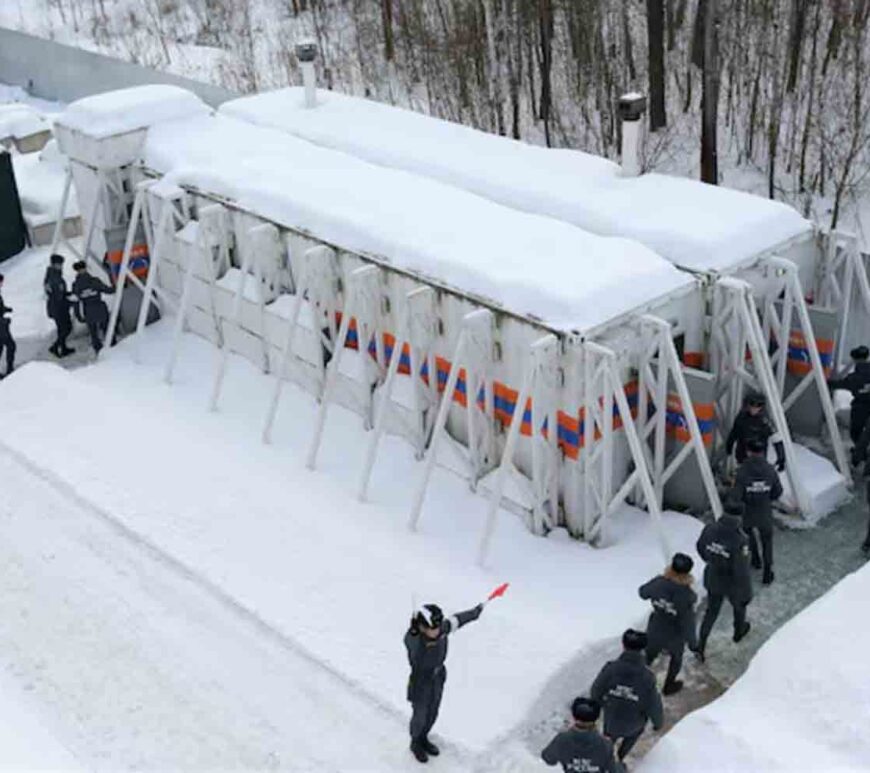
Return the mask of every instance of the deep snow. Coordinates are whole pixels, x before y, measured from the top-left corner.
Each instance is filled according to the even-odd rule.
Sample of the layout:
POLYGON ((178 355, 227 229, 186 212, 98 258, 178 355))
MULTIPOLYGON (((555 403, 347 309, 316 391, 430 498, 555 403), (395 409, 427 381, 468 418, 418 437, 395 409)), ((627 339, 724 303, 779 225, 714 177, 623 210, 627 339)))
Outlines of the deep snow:
MULTIPOLYGON (((516 517, 503 512, 492 547, 490 569, 481 571, 473 562, 487 504, 448 470, 436 470, 418 535, 406 531, 411 488, 421 471, 409 447, 396 438, 386 438, 373 478, 370 503, 360 504, 353 498, 365 442, 359 419, 337 407, 331 412, 318 472, 307 472, 302 461, 315 414, 313 398, 289 386, 271 447, 262 446, 259 439, 270 380, 233 356, 219 415, 204 410, 216 355, 208 343, 186 335, 177 386, 168 389, 159 379, 167 349, 167 324, 149 327, 143 367, 134 365, 124 344, 94 367, 73 373, 35 362, 0 383, 0 420, 10 447, 204 578, 354 685, 376 705, 405 717, 404 684, 407 674, 400 638, 415 602, 432 599, 453 610, 473 605, 501 580, 513 582, 509 598, 488 608, 480 623, 458 635, 452 645, 450 684, 438 730, 461 750, 480 751, 565 702, 582 686, 570 675, 588 653, 644 619, 647 606, 636 596, 637 585, 661 569, 661 556, 649 517, 629 509, 613 519, 606 548, 597 550, 571 540, 534 538, 516 517), (507 701, 504 675, 511 675, 507 701)), ((664 519, 673 547, 690 550, 701 525, 692 517, 670 514, 664 519)))
POLYGON ((812 225, 790 206, 749 194, 678 177, 652 173, 633 178, 622 178, 617 164, 579 151, 537 148, 399 108, 323 90, 317 92, 318 105, 311 110, 304 107, 301 88, 288 88, 233 100, 222 105, 218 112, 280 130, 322 145, 351 153, 362 159, 440 180, 525 212, 536 213, 576 225, 592 233, 633 239, 678 265, 697 270, 725 270, 796 237, 809 237, 812 225))
POLYGON ((158 124, 149 129, 143 154, 146 166, 168 176, 170 181, 222 196, 265 218, 355 252, 375 257, 492 301, 514 314, 530 314, 559 329, 586 329, 690 284, 692 280, 643 246, 630 240, 598 237, 556 220, 517 212, 461 190, 404 172, 382 168, 271 129, 257 127, 233 118, 218 116, 158 124))

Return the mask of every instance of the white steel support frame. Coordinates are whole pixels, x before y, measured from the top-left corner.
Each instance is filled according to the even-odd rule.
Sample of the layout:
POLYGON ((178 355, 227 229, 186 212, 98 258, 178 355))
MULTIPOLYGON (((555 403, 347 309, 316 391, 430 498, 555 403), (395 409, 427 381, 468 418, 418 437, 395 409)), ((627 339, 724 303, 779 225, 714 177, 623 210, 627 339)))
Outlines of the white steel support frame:
MULTIPOLYGON (((490 334, 494 323, 492 312, 486 309, 477 309, 465 315, 452 357, 450 369, 445 388, 442 394, 437 415, 432 430, 432 434, 424 464, 424 471, 416 488, 409 519, 409 527, 413 532, 417 529, 428 484, 437 461, 438 449, 446 433, 446 425, 460 371, 463 367, 472 366, 468 354, 472 337, 483 338, 490 334)), ((437 383, 437 372, 430 366, 430 383, 437 383)), ((466 401, 472 403, 476 402, 476 395, 466 401)))
POLYGON ((321 344, 325 344, 320 331, 321 319, 325 319, 331 342, 336 342, 335 315, 337 308, 338 266, 336 251, 326 246, 317 246, 307 250, 294 260, 294 280, 295 292, 293 308, 285 328, 283 343, 275 377, 274 387, 262 433, 263 443, 271 443, 272 431, 279 407, 287 367, 291 360, 303 303, 310 303, 316 333, 320 338, 321 344))
POLYGON ((137 345, 133 355, 138 362, 138 335, 144 327, 153 296, 157 294, 161 302, 177 311, 177 304, 154 282, 161 251, 171 219, 173 227, 178 223, 186 222, 187 214, 186 199, 183 191, 179 188, 175 189, 168 199, 163 199, 156 231, 152 227, 151 200, 156 197, 152 194, 157 181, 146 180, 137 184, 116 284, 114 297, 105 339, 110 345, 114 340, 123 300, 123 293, 128 280, 142 292, 142 300, 136 325, 137 345), (137 231, 141 222, 149 253, 149 268, 145 283, 129 271, 130 258, 137 231), (177 200, 181 208, 180 213, 174 204, 177 200))
POLYGON ((867 270, 861 257, 856 234, 834 231, 828 234, 818 277, 818 301, 820 305, 838 310, 839 315, 837 340, 835 350, 836 354, 835 371, 840 372, 846 367, 848 354, 844 345, 856 304, 870 317, 870 283, 867 276, 867 270))
POLYGON ((415 289, 407 293, 386 375, 380 391, 380 398, 374 421, 374 429, 370 437, 358 486, 358 500, 365 501, 380 439, 384 431, 392 402, 393 387, 398 373, 403 348, 408 345, 410 357, 410 375, 413 380, 414 414, 418 421, 416 450, 420 459, 425 442, 426 429, 421 420, 424 410, 422 403, 419 356, 428 357, 434 360, 432 353, 432 344, 436 335, 435 292, 433 288, 424 286, 415 289))
MULTIPOLYGON (((495 453, 495 430, 493 385, 492 378, 494 317, 489 324, 480 323, 468 326, 461 370, 465 371, 466 406, 465 414, 466 446, 445 433, 447 445, 466 468, 466 476, 472 491, 476 491, 478 482, 490 469, 495 453), (477 396, 483 394, 483 409, 477 405, 477 396)), ((434 379, 430 376, 430 386, 434 387, 437 396, 437 372, 434 379)))
POLYGON ((172 342, 164 373, 164 381, 168 384, 172 384, 183 332, 187 326, 187 319, 195 269, 197 262, 202 262, 206 269, 209 281, 212 318, 218 347, 223 347, 223 336, 217 313, 215 298, 216 271, 214 257, 216 249, 221 260, 228 262, 228 250, 226 228, 226 213, 222 206, 216 204, 201 207, 197 213, 196 228, 196 242, 193 246, 192 253, 187 255, 181 296, 175 321, 172 342))
MULTIPOLYGON (((149 269, 136 326, 133 353, 134 361, 140 362, 140 347, 141 335, 146 323, 153 296, 158 293, 161 302, 174 308, 178 314, 178 307, 157 284, 157 279, 167 242, 174 233, 185 225, 190 219, 189 205, 186 193, 178 185, 170 188, 149 188, 145 204, 146 208, 145 222, 149 253, 149 269), (160 213, 155 227, 151 216, 155 199, 160 202, 160 213)), ((127 255, 127 266, 130 259, 127 255)))
POLYGON ((730 277, 718 279, 714 287, 711 357, 714 371, 717 377, 716 394, 717 425, 724 436, 724 427, 730 427, 742 404, 743 388, 748 385, 765 395, 768 412, 784 448, 786 463, 786 472, 800 512, 807 514, 810 509, 808 496, 797 474, 796 455, 777 383, 768 354, 768 342, 764 338, 759 315, 750 286, 747 282, 730 277), (749 364, 746 358, 747 348, 751 356, 749 364))
POLYGON ((77 258, 89 261, 102 271, 104 266, 91 252, 96 231, 97 217, 101 212, 105 228, 127 225, 127 207, 134 193, 124 190, 124 177, 128 172, 128 168, 115 168, 107 169, 82 166, 89 171, 95 173, 97 178, 94 200, 89 213, 87 232, 82 251, 80 253, 63 234, 63 222, 68 204, 73 181, 73 164, 78 163, 70 159, 51 247, 51 254, 57 253, 58 245, 62 244, 72 252, 77 258))
POLYGON ((72 165, 74 162, 70 159, 65 174, 64 186, 52 240, 51 245, 51 254, 55 254, 61 244, 71 251, 77 258, 81 259, 82 255, 72 244, 70 240, 63 234, 63 227, 73 183, 73 176, 72 165))
MULTIPOLYGON (((245 287, 252 272, 256 290, 261 330, 261 340, 263 348, 263 360, 262 369, 265 374, 269 372, 268 338, 265 317, 265 301, 263 285, 262 254, 269 254, 266 245, 277 238, 277 230, 274 225, 263 223, 248 230, 241 251, 241 265, 237 284, 234 294, 232 310, 228 322, 237 330, 241 330, 241 313, 245 287)), ((226 329, 220 350, 209 403, 209 411, 216 411, 218 407, 230 352, 226 329)))
MULTIPOLYGON (((684 462, 694 454, 711 509, 716 520, 722 515, 722 506, 715 480, 683 371, 683 367, 673 341, 671 326, 667 321, 652 315, 645 315, 639 319, 642 345, 638 366, 638 381, 639 401, 636 422, 639 437, 647 456, 658 508, 663 507, 665 485, 684 462), (667 411, 669 388, 671 382, 677 393, 691 439, 668 461, 666 457, 667 439, 667 411)), ((638 501, 645 499, 639 483, 636 493, 638 501)))
POLYGON ((834 409, 808 309, 805 301, 797 268, 792 261, 772 256, 763 260, 783 281, 781 316, 774 298, 770 294, 765 302, 763 341, 775 340, 778 349, 770 358, 783 408, 786 413, 809 387, 815 386, 839 471, 850 485, 852 481, 850 467, 840 434, 834 409), (796 327, 802 335, 810 358, 810 370, 786 398, 785 391, 790 334, 796 327))
POLYGON ((560 344, 555 335, 549 334, 540 338, 531 345, 518 396, 511 419, 501 460, 496 472, 495 484, 489 498, 486 520, 478 551, 478 564, 484 565, 495 528, 508 476, 518 474, 513 460, 522 425, 527 401, 532 400, 532 472, 533 505, 531 530, 538 535, 555 525, 558 506, 558 462, 556 398, 560 344), (541 431, 546 418, 548 431, 545 439, 541 431))
MULTIPOLYGON (((369 343, 375 335, 380 339, 379 311, 381 303, 382 270, 374 265, 365 265, 351 271, 347 279, 345 303, 332 357, 327 368, 324 386, 314 430, 305 465, 314 470, 330 403, 333 399, 352 319, 356 319, 358 344, 358 350, 361 356, 368 357, 367 351, 369 343)), ((370 429, 371 392, 369 388, 366 428, 370 429)), ((381 353, 382 341, 378 341, 376 345, 378 353, 378 360, 382 361, 381 353)))
POLYGON ((649 469, 647 456, 631 415, 617 356, 611 349, 591 341, 577 342, 573 346, 579 347, 584 383, 582 408, 584 415, 584 446, 581 457, 583 475, 584 521, 584 538, 593 545, 600 537, 608 519, 624 502, 636 485, 640 486, 648 510, 653 519, 657 535, 665 561, 670 561, 671 549, 661 522, 661 512, 649 469), (613 484, 614 404, 619 412, 634 468, 615 493, 613 484))

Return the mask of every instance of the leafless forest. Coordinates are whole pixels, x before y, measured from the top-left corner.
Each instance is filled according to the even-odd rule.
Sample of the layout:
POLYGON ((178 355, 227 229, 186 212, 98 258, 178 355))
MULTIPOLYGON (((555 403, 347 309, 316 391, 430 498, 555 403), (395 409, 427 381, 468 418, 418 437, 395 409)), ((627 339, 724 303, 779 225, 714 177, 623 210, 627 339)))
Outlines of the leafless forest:
POLYGON ((32 31, 110 51, 139 62, 211 80, 243 92, 299 82, 292 48, 301 37, 314 37, 320 45, 319 74, 323 85, 373 97, 532 142, 571 147, 615 157, 620 145, 615 103, 620 93, 638 89, 650 95, 645 166, 698 175, 711 183, 744 173, 756 175, 756 188, 770 196, 787 199, 807 212, 824 200, 826 221, 837 223, 844 206, 865 191, 870 173, 870 78, 868 72, 870 0, 20 0, 42 6, 44 16, 35 20, 36 9, 6 12, 32 31))

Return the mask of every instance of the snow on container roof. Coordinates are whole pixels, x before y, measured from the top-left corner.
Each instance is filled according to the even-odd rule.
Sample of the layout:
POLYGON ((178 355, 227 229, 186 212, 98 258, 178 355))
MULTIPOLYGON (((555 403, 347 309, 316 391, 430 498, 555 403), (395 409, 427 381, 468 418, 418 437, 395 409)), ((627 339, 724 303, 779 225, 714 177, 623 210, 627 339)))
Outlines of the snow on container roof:
POLYGON ((572 150, 554 150, 536 147, 380 103, 321 90, 317 92, 317 107, 305 109, 302 89, 290 88, 225 102, 219 111, 254 123, 277 128, 327 147, 343 150, 370 161, 427 176, 473 192, 510 207, 563 220, 597 234, 634 238, 679 266, 699 271, 726 270, 796 237, 810 236, 812 225, 788 205, 683 178, 652 174, 635 178, 622 178, 617 165, 603 158, 572 150))
POLYGON ((224 116, 203 116, 188 120, 160 124, 150 129, 143 149, 145 166, 168 176, 170 181, 225 198, 280 225, 308 233, 347 250, 383 259, 396 266, 490 301, 516 315, 531 315, 560 330, 588 329, 691 284, 691 280, 647 248, 631 240, 599 237, 552 219, 517 212, 467 192, 404 172, 386 169, 272 130, 224 116))
POLYGON ((0 104, 0 140, 9 137, 19 139, 42 132, 51 131, 51 125, 31 107, 27 105, 18 103, 0 104))
POLYGON ((160 122, 207 114, 211 109, 191 92, 179 87, 168 85, 144 85, 90 96, 73 102, 57 119, 58 124, 81 132, 93 138, 103 138, 146 128, 160 122))

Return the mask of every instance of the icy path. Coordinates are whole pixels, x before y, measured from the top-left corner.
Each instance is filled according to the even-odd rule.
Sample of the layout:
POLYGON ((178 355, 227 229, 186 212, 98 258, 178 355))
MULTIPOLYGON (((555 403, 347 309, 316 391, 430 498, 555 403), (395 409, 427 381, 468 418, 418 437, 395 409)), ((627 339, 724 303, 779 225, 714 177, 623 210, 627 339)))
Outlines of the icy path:
MULTIPOLYGON (((23 687, 42 708, 42 720, 87 769, 206 770, 220 769, 334 771, 413 769, 405 744, 405 722, 349 689, 341 680, 300 655, 278 635, 182 571, 177 564, 141 542, 0 449, 2 539, 0 547, 0 659, 8 677, 23 687)), ((464 766, 447 752, 444 769, 461 770, 464 766)))
MULTIPOLYGON (((813 529, 795 530, 777 526, 774 538, 775 583, 767 587, 760 584, 761 572, 753 570, 755 595, 748 612, 752 627, 749 636, 737 646, 731 641, 732 621, 730 606, 726 602, 708 643, 706 664, 699 664, 690 653, 686 653, 682 674, 686 687, 678 695, 665 698, 665 734, 682 717, 716 699, 744 673, 754 655, 774 632, 802 610, 833 587, 840 580, 867 562, 859 547, 867 532, 868 506, 863 493, 852 502, 842 507, 813 529)), ((560 727, 565 715, 553 716, 530 731, 524 740, 529 749, 540 748, 560 727)), ((648 728, 628 759, 636 764, 655 744, 662 735, 654 733, 648 728)), ((655 667, 659 685, 663 682, 668 659, 661 657, 655 667)), ((619 654, 615 644, 610 651, 602 653, 600 665, 619 654)), ((858 479, 856 491, 864 492, 864 481, 858 479)), ((704 608, 703 602, 698 611, 698 623, 702 619, 704 608)), ((700 581, 701 571, 695 571, 696 576, 700 581)))
MULTIPOLYGON (((760 583, 760 571, 753 570, 755 594, 748 613, 752 626, 749 636, 737 646, 731 641, 732 625, 731 609, 726 602, 708 643, 706 664, 701 665, 689 654, 685 659, 683 672, 686 688, 682 693, 666 700, 667 721, 665 731, 669 730, 679 718, 713 700, 732 685, 745 671, 754 655, 769 638, 790 619, 825 593, 844 577, 867 563, 859 547, 867 531, 867 504, 863 494, 824 520, 814 529, 796 530, 777 527, 774 538, 774 560, 775 582, 767 588, 760 583)), ((639 742, 633 756, 640 757, 653 746, 658 736, 649 733, 639 742)), ((657 665, 659 680, 663 679, 666 661, 662 659, 657 665)), ((858 479, 855 489, 860 492, 865 490, 864 480, 858 479)), ((703 605, 699 614, 699 623, 703 612, 703 605)))

